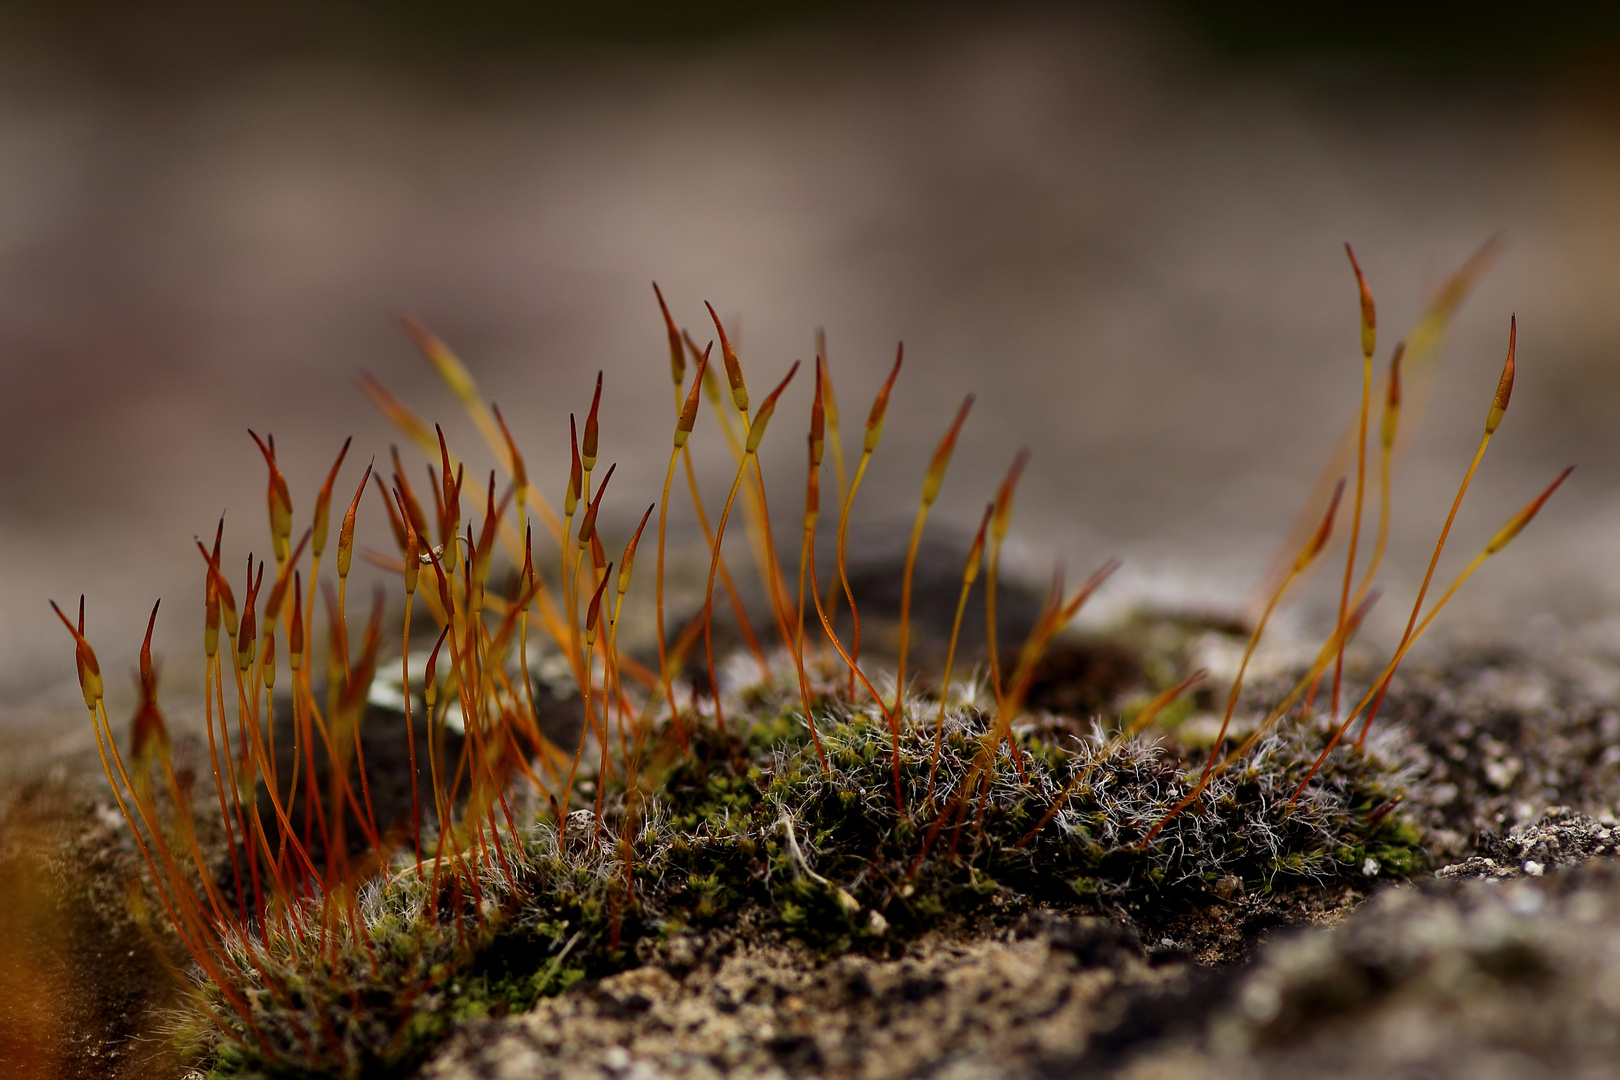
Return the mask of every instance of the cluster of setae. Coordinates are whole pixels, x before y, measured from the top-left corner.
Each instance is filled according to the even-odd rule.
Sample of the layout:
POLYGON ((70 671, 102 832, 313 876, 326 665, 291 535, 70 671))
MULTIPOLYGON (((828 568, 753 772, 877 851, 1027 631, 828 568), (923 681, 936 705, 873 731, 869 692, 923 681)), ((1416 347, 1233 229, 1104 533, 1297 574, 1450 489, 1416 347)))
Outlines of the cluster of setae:
POLYGON ((1361 276, 1363 372, 1360 409, 1255 624, 1208 754, 1141 737, 1204 673, 1192 673, 1116 724, 1064 744, 1025 707, 1044 651, 1114 568, 1110 562, 1070 593, 1059 576, 1021 649, 997 648, 998 563, 1027 453, 1020 453, 984 513, 963 568, 942 678, 908 681, 913 581, 920 539, 973 399, 965 400, 932 456, 903 567, 895 668, 880 672, 862 656, 860 609, 848 574, 849 515, 879 440, 900 357, 869 410, 855 467, 847 469, 829 365, 818 345, 808 432, 808 467, 797 565, 780 555, 757 451, 796 363, 753 411, 741 361, 711 307, 724 377, 663 306, 673 381, 673 441, 662 494, 614 560, 596 530, 613 469, 598 477, 600 377, 582 431, 570 424, 571 468, 560 514, 532 484, 499 409, 486 408, 469 373, 441 342, 412 323, 406 328, 483 433, 508 480, 492 471, 477 500, 443 435, 369 379, 366 393, 428 458, 428 504, 414 490, 396 449, 389 481, 367 466, 340 521, 333 581, 320 577, 346 441, 295 540, 295 507, 271 440, 257 440, 267 466, 272 565, 250 558, 236 588, 221 558, 223 523, 201 550, 204 581, 207 779, 200 793, 174 762, 157 696, 149 622, 140 660, 141 702, 126 746, 115 736, 83 619, 64 616, 109 783, 174 933, 195 962, 195 1004, 209 1065, 221 1074, 350 1075, 409 1067, 462 1016, 525 1005, 578 979, 630 963, 634 941, 739 916, 835 948, 894 938, 1002 895, 1024 902, 1105 904, 1233 880, 1265 888, 1275 876, 1416 869, 1416 836, 1394 813, 1400 787, 1365 741, 1396 667, 1469 575, 1528 524, 1563 476, 1509 521, 1426 610, 1430 580, 1471 477, 1508 404, 1514 376, 1513 335, 1479 448, 1452 505, 1399 646, 1353 707, 1342 708, 1343 650, 1367 613, 1389 530, 1390 471, 1404 435, 1402 388, 1427 387, 1450 316, 1490 257, 1483 251, 1448 283, 1375 388, 1373 301, 1361 276), (1350 537, 1334 629, 1296 685, 1228 746, 1249 661, 1275 607, 1338 535, 1350 537), (369 485, 379 494, 397 542, 397 556, 363 552, 404 590, 400 641, 386 644, 381 596, 356 634, 346 612, 356 520, 369 485), (681 471, 709 551, 703 606, 682 625, 665 621, 665 528, 677 471, 681 471), (621 648, 618 632, 640 542, 655 510, 656 667, 621 648), (542 652, 564 663, 584 709, 577 744, 563 745, 538 722, 533 661, 542 652), (687 447, 705 395, 737 467, 718 516, 705 507, 687 447), (722 545, 738 505, 770 623, 752 626, 722 545), (984 666, 954 685, 964 613, 979 582, 988 626, 984 666), (829 574, 816 569, 823 458, 830 447, 836 488, 836 540, 829 574), (1358 560, 1368 482, 1368 417, 1379 400, 1377 532, 1369 559, 1358 560), (732 608, 752 661, 747 678, 714 647, 716 596, 732 608), (397 664, 404 695, 377 734, 372 684, 397 664), (410 641, 418 604, 438 629, 424 660, 410 641), (1350 749, 1331 753, 1359 718, 1350 749))

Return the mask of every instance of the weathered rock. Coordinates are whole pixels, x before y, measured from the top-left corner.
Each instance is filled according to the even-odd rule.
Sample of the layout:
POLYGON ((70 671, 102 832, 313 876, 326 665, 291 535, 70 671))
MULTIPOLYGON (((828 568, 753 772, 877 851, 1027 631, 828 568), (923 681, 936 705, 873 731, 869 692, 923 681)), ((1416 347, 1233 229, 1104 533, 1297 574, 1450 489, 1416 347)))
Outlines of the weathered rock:
POLYGON ((1620 862, 1602 859, 1505 882, 1436 879, 1383 891, 1337 929, 1303 933, 1268 946, 1250 969, 1231 980, 1198 1033, 1139 1044, 1150 1048, 1133 1058, 1117 1051, 1107 1063, 1093 1053, 1047 1070, 1050 1076, 1108 1075, 1132 1078, 1345 1078, 1612 1077, 1620 1044, 1620 862))
POLYGON ((1539 821, 1513 826, 1505 836, 1481 835, 1478 845, 1481 854, 1436 871, 1437 878, 1485 878, 1498 879, 1525 876, 1539 877, 1550 867, 1575 864, 1598 856, 1610 856, 1620 853, 1620 826, 1586 817, 1565 807, 1550 807, 1539 821))
POLYGON ((587 1077, 679 1078, 796 1076, 895 1077, 925 1075, 1010 1078, 1030 1075, 1041 1063, 1082 1052, 1089 1032, 1110 1025, 1123 988, 1155 985, 1168 977, 1148 964, 1134 936, 1108 920, 1034 917, 1011 932, 967 941, 939 935, 920 942, 896 960, 847 955, 823 961, 799 945, 711 939, 700 948, 681 938, 665 958, 540 1005, 530 1013, 468 1025, 423 1072, 431 1080, 587 1077))

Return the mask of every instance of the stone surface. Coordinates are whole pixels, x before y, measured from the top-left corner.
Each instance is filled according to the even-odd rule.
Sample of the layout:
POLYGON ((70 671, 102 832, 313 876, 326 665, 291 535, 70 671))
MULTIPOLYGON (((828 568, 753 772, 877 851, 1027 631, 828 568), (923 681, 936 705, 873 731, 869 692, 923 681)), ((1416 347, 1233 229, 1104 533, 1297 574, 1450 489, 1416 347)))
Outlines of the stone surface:
POLYGON ((923 940, 892 960, 849 955, 821 961, 803 947, 721 937, 675 939, 646 965, 541 1005, 528 1014, 470 1024, 423 1073, 430 1080, 501 1080, 536 1077, 671 1078, 826 1076, 873 1078, 921 1075, 1007 1077, 1028 1075, 1043 1062, 1061 1060, 1083 1050, 1088 1032, 1105 1022, 1122 988, 1155 986, 1167 977, 1148 963, 1136 938, 1106 919, 1031 918, 1014 930, 969 940, 938 936, 923 940))
MULTIPOLYGON (((1508 881, 1437 880, 1385 890, 1336 930, 1305 932, 1267 947, 1250 969, 1232 978, 1198 1034, 1162 1043, 1135 1057, 1125 1054, 1101 1072, 1125 1079, 1319 1077, 1532 1078, 1613 1076, 1620 1043, 1620 862, 1601 859, 1508 881)), ((1081 1058, 1048 1072, 1053 1076, 1095 1075, 1100 1061, 1081 1058)))

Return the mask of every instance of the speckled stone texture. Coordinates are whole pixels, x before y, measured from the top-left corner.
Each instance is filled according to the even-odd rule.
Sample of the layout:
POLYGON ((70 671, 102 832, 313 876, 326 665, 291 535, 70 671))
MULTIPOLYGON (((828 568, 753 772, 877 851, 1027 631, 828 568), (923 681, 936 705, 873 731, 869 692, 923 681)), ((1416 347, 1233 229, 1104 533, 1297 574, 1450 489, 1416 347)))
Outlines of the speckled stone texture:
MULTIPOLYGON (((1130 1080, 1237 1080, 1304 1077, 1541 1080, 1613 1077, 1620 1061, 1620 861, 1597 859, 1560 869, 1545 862, 1540 873, 1480 880, 1435 879, 1382 891, 1337 929, 1302 933, 1266 947, 1251 968, 1232 977, 1198 1032, 1144 1046, 1139 1054, 1121 1053, 1102 1070, 1095 1054, 1047 1070, 1049 1076, 1107 1075, 1130 1080)), ((1137 1011, 1174 1004, 1149 992, 1132 1007, 1137 1011)))
POLYGON ((1013 931, 974 940, 926 939, 892 961, 849 955, 821 962, 801 946, 768 944, 736 937, 678 938, 645 966, 604 980, 589 990, 542 1002, 532 1013, 468 1025, 424 1071, 424 1080, 528 1080, 532 1078, 670 1078, 830 1076, 870 1078, 911 1076, 1008 1077, 1031 1075, 1042 1063, 1063 1061, 1083 1051, 1089 1031, 1110 1022, 1110 1011, 1123 989, 1156 986, 1167 977, 1147 962, 1135 937, 1105 919, 1032 918, 1013 931))

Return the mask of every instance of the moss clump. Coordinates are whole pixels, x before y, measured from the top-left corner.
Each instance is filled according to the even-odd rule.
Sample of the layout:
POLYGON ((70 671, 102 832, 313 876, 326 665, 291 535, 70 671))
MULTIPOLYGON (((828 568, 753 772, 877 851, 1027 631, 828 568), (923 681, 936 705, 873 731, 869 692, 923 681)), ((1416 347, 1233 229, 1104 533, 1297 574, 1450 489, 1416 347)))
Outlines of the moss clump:
MULTIPOLYGON (((659 796, 665 815, 645 866, 656 886, 644 901, 652 921, 703 920, 747 901, 774 912, 780 930, 833 947, 848 947, 871 937, 901 938, 993 903, 999 907, 1082 903, 1099 908, 1144 898, 1189 900, 1234 877, 1250 890, 1269 891, 1279 878, 1364 874, 1372 857, 1385 874, 1410 874, 1422 865, 1420 838, 1412 824, 1387 810, 1402 792, 1400 778, 1376 755, 1334 757, 1295 806, 1286 804, 1323 745, 1315 732, 1288 731, 1263 741, 1244 769, 1227 772, 1143 850, 1136 845, 1195 781, 1173 747, 1127 743, 1106 757, 1103 731, 1064 747, 1030 731, 1016 737, 1022 776, 1003 745, 987 793, 964 792, 990 718, 970 705, 947 712, 936 771, 933 733, 925 723, 905 728, 900 743, 904 812, 895 805, 888 726, 857 710, 834 709, 817 721, 831 771, 823 770, 802 724, 797 738, 747 743, 680 766, 659 796), (1030 836, 1064 787, 1079 773, 1089 774, 1049 823, 1030 836)), ((931 715, 934 703, 916 698, 911 715, 931 715)))
MULTIPOLYGON (((948 920, 1009 917, 1036 904, 1107 911, 1138 903, 1189 904, 1239 881, 1245 890, 1270 891, 1280 880, 1356 874, 1409 874, 1424 865, 1419 833, 1389 806, 1401 795, 1401 778, 1379 755, 1335 755, 1294 807, 1286 803, 1323 744, 1319 732, 1288 731, 1263 741, 1245 766, 1222 775, 1143 850, 1137 843, 1197 779, 1173 745, 1131 741, 1108 754, 1105 730, 1061 744, 1040 728, 1014 735, 1021 771, 1003 743, 986 789, 972 784, 990 718, 974 702, 948 708, 934 765, 934 727, 918 718, 901 730, 901 811, 894 797, 891 730, 877 713, 823 698, 816 723, 829 768, 824 770, 796 703, 781 687, 749 687, 754 713, 734 713, 731 737, 705 727, 640 803, 629 881, 624 857, 625 791, 610 784, 600 824, 589 810, 574 811, 563 838, 551 824, 531 824, 501 858, 490 852, 478 872, 479 894, 443 884, 433 897, 431 863, 419 880, 413 859, 397 858, 394 872, 359 898, 363 921, 329 944, 307 937, 238 944, 239 969, 273 968, 271 981, 243 976, 259 1035, 237 1024, 240 1042, 209 1038, 214 1076, 393 1076, 407 1073, 462 1020, 524 1009, 543 996, 632 965, 637 941, 739 922, 807 942, 823 952, 887 949, 948 920), (1070 779, 1087 774, 1051 820, 1029 837, 1070 779), (312 1046, 320 1069, 291 1068, 312 1046)), ((920 696, 907 701, 912 718, 935 716, 938 702, 920 696)), ((231 1017, 217 987, 203 988, 217 1017, 231 1017)))

